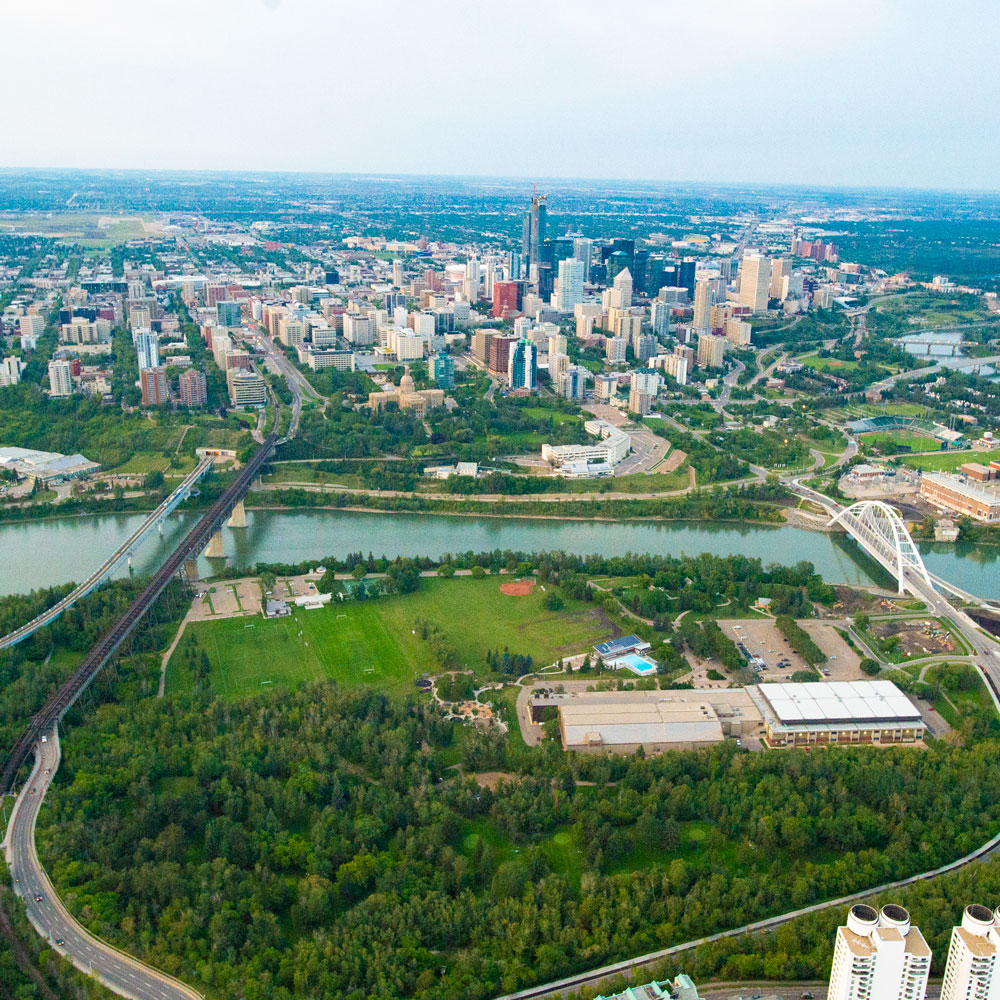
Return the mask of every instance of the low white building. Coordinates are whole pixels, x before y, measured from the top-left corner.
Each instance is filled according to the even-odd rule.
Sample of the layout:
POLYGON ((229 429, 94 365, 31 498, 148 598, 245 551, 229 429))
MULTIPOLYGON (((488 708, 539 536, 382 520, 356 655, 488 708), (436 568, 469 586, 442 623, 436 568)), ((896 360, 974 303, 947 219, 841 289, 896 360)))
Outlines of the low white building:
POLYGON ((630 437, 626 432, 604 420, 594 419, 586 422, 584 426, 587 432, 600 438, 597 443, 577 445, 542 445, 541 458, 569 477, 588 477, 611 474, 614 467, 628 455, 631 449, 630 437))

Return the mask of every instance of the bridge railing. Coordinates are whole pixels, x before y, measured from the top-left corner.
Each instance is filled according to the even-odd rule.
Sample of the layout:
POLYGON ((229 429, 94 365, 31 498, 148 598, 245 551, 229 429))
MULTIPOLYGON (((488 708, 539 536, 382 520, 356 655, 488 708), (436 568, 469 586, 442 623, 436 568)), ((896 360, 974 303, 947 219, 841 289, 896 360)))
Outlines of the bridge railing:
POLYGON ((40 733, 54 725, 76 701, 144 615, 191 554, 202 551, 211 537, 222 525, 234 505, 244 496, 266 462, 275 443, 276 435, 272 432, 230 485, 164 562, 140 594, 123 614, 92 648, 82 663, 32 718, 7 756, 0 777, 0 796, 11 790, 17 773, 27 758, 40 733))
POLYGON ((32 620, 0 639, 0 649, 7 648, 27 638, 40 628, 52 622, 62 613, 97 587, 129 553, 130 551, 155 524, 175 508, 182 498, 181 493, 186 496, 192 485, 206 473, 212 464, 212 458, 205 458, 183 481, 143 522, 90 577, 65 597, 32 620))

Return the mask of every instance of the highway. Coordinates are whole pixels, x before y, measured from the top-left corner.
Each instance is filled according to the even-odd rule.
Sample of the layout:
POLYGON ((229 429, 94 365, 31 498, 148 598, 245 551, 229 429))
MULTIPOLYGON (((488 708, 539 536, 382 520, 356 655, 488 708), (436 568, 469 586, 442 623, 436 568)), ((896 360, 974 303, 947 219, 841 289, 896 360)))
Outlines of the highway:
POLYGON ((141 524, 89 578, 56 604, 29 622, 0 639, 0 649, 7 648, 23 640, 42 627, 49 624, 70 607, 97 587, 115 568, 122 560, 126 558, 143 539, 146 533, 171 512, 189 495, 189 490, 212 466, 212 458, 203 458, 198 465, 182 482, 141 524))
POLYGON ((177 980, 144 964, 94 937, 73 919, 60 900, 41 865, 36 851, 34 834, 37 816, 46 792, 60 762, 60 748, 57 729, 53 728, 37 746, 35 764, 15 804, 5 843, 5 858, 13 879, 15 892, 23 899, 28 917, 37 932, 48 941, 53 949, 68 959, 81 971, 93 976, 119 995, 137 1000, 200 1000, 200 995, 177 980))
POLYGON ((4 842, 16 890, 25 900, 28 916, 37 931, 81 971, 98 976, 110 989, 132 1000, 194 1000, 198 995, 183 984, 94 938, 72 919, 49 882, 34 850, 34 828, 40 805, 60 761, 57 724, 147 612, 192 552, 200 552, 259 474, 276 442, 272 433, 246 464, 233 482, 168 557, 127 610, 89 652, 82 663, 31 719, 5 760, 0 781, 0 795, 14 788, 18 772, 33 753, 36 761, 17 797, 4 842))
POLYGON ((325 407, 327 399, 316 391, 308 380, 290 361, 278 345, 261 329, 258 340, 268 359, 283 375, 293 395, 292 418, 285 440, 294 438, 298 430, 303 400, 307 397, 325 407))

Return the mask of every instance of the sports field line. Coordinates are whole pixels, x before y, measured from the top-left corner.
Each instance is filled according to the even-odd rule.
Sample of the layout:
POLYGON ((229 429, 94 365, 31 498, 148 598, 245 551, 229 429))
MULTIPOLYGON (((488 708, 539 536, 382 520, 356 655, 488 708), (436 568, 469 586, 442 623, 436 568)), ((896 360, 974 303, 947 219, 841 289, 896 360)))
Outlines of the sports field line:
POLYGON ((226 693, 229 694, 230 685, 228 677, 226 675, 226 670, 218 643, 218 637, 213 634, 213 643, 215 648, 216 658, 226 689, 226 693))

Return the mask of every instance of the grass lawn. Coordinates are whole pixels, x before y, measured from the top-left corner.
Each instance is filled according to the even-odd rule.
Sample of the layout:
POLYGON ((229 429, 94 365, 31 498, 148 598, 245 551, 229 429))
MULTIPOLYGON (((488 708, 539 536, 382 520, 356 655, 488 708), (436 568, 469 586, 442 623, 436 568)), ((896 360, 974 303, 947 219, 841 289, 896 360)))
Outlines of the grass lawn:
POLYGON ((566 480, 563 488, 560 492, 575 493, 603 492, 628 493, 645 493, 684 489, 689 485, 688 463, 685 461, 678 469, 668 473, 636 473, 597 480, 566 480))
POLYGON ((805 366, 815 370, 836 372, 839 371, 854 371, 858 366, 857 360, 843 360, 830 357, 821 357, 817 355, 800 357, 796 359, 805 366))
POLYGON ((263 477, 263 482, 270 484, 293 483, 302 483, 319 485, 328 484, 336 484, 348 488, 365 488, 366 485, 362 476, 357 473, 333 473, 320 470, 306 464, 276 465, 273 473, 263 477))
POLYGON ((573 652, 579 652, 612 634, 606 616, 592 605, 566 599, 562 612, 545 611, 540 587, 527 597, 510 597, 500 593, 501 578, 423 579, 418 593, 368 602, 333 603, 319 610, 298 610, 284 619, 236 618, 190 624, 168 667, 168 687, 185 687, 184 649, 195 640, 209 655, 213 685, 225 697, 238 697, 277 685, 330 678, 347 685, 370 685, 401 695, 414 692, 413 679, 419 675, 440 670, 430 644, 414 634, 413 625, 418 617, 438 626, 456 651, 463 666, 486 675, 485 656, 490 648, 530 654, 541 667, 573 652))
POLYGON ((971 462, 987 465, 992 461, 1000 461, 1000 450, 984 451, 972 451, 968 450, 956 451, 950 450, 934 454, 924 455, 908 455, 902 457, 902 463, 910 467, 931 471, 954 472, 964 463, 971 462))
POLYGON ((124 464, 109 471, 110 474, 120 473, 125 474, 145 474, 155 471, 165 471, 171 460, 160 452, 136 452, 124 464))
POLYGON ((584 418, 579 414, 573 414, 541 407, 523 407, 519 412, 525 416, 538 420, 543 420, 550 417, 554 423, 574 423, 581 422, 584 418))
MULTIPOLYGON (((976 687, 971 690, 948 690, 939 694, 932 702, 934 709, 954 728, 959 727, 965 717, 983 708, 993 711, 993 702, 980 677, 976 675, 976 687)), ((928 673, 927 679, 931 680, 933 676, 933 667, 928 673)))

